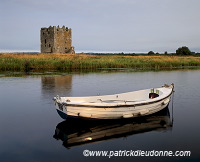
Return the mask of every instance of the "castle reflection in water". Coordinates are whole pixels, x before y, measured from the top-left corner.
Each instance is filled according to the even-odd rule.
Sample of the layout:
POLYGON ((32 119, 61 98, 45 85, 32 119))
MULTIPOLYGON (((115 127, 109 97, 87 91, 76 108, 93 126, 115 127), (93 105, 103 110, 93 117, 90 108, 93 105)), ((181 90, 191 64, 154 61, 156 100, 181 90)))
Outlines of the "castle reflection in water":
POLYGON ((66 75, 64 76, 43 76, 42 75, 41 80, 42 85, 41 83, 42 94, 43 94, 45 98, 51 97, 51 98, 59 94, 61 96, 70 96, 72 88, 72 75, 66 75))

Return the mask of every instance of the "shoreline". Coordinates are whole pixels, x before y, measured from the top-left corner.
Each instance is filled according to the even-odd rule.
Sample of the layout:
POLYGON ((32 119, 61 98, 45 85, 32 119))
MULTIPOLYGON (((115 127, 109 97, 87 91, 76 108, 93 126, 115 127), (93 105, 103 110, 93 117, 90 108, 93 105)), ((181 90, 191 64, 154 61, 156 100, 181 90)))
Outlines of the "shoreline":
POLYGON ((200 67, 200 57, 196 56, 185 56, 163 55, 148 55, 144 56, 122 55, 118 54, 114 55, 101 55, 79 54, 55 54, 49 53, 51 54, 43 53, 0 53, 0 71, 26 71, 24 72, 33 71, 64 71, 75 71, 88 70, 111 69, 130 69, 149 70, 170 69, 179 68, 196 67, 200 67))

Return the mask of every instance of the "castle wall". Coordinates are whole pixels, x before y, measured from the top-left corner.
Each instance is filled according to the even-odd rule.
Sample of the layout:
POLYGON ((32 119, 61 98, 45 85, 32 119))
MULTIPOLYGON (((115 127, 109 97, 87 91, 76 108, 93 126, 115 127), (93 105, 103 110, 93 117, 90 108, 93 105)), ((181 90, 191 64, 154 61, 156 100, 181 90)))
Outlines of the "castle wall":
POLYGON ((72 47, 72 43, 71 35, 72 37, 71 30, 64 26, 62 28, 53 26, 52 28, 51 26, 48 28, 41 28, 41 34, 40 32, 41 40, 41 52, 44 53, 74 53, 74 48, 72 47))
POLYGON ((54 35, 54 28, 52 27, 48 27, 50 28, 41 28, 40 37, 41 35, 41 52, 44 53, 51 53, 53 52, 54 42, 54 38, 55 40, 54 35))

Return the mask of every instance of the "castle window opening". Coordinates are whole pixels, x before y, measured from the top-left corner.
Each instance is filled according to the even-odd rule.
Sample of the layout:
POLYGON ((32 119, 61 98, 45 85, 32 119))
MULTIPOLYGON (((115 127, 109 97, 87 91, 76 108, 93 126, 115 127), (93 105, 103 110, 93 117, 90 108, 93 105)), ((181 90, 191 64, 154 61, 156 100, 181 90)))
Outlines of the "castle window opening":
POLYGON ((45 38, 45 45, 47 43, 45 38))

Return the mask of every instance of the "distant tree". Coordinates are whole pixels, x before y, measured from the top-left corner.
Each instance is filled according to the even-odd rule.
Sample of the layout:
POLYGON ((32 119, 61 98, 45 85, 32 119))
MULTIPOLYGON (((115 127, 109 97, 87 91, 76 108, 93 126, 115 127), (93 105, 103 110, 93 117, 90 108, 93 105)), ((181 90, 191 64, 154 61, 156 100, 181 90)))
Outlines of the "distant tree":
POLYGON ((176 54, 179 55, 191 55, 192 53, 189 49, 188 47, 184 46, 182 47, 181 47, 176 50, 176 54))
POLYGON ((168 55, 168 52, 166 51, 163 53, 166 55, 168 55))
POLYGON ((155 53, 153 51, 149 51, 148 54, 149 55, 154 55, 155 53))
POLYGON ((114 54, 120 55, 124 55, 124 53, 122 52, 120 53, 116 53, 114 54))

